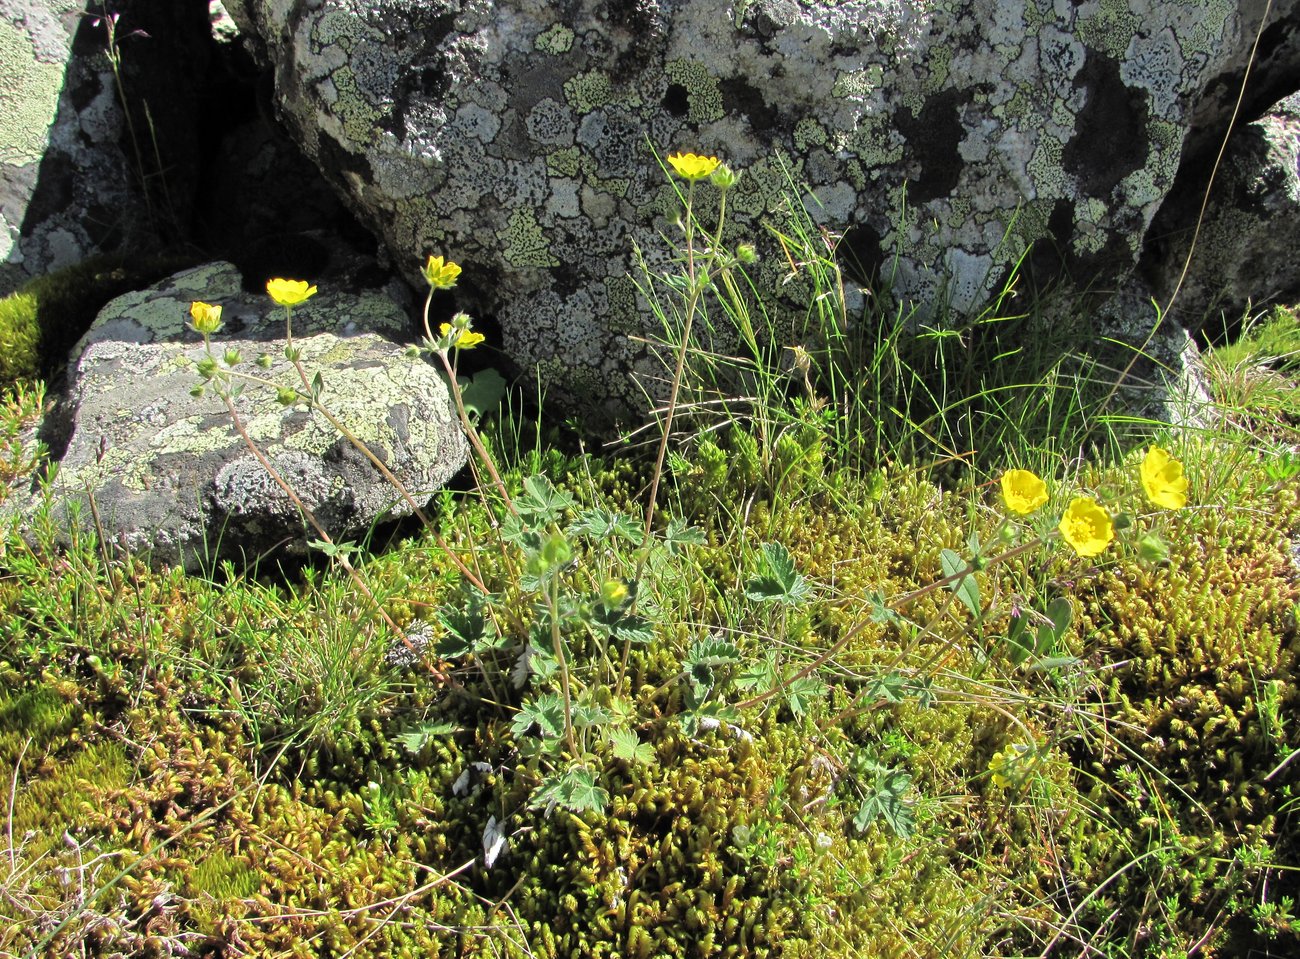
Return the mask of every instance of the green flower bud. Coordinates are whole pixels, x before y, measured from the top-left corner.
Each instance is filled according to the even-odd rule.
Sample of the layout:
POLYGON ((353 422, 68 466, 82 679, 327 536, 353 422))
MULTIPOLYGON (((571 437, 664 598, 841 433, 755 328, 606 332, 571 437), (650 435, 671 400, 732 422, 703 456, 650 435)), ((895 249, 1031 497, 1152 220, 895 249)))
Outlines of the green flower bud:
POLYGON ((1139 539, 1138 544, 1140 558, 1143 562, 1162 565, 1169 562, 1169 547, 1159 536, 1150 532, 1139 539))
POLYGON ((725 164, 719 164, 710 175, 710 179, 714 186, 721 190, 726 190, 734 186, 739 178, 738 174, 725 164))

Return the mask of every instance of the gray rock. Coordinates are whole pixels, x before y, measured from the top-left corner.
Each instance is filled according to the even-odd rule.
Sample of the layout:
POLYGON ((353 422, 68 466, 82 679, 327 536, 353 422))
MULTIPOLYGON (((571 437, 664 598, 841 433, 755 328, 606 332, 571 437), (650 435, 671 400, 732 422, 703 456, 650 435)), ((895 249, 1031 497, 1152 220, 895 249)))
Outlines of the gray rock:
MULTIPOLYGON (((69 392, 73 424, 51 488, 56 524, 90 526, 92 503, 109 541, 163 563, 195 570, 227 557, 249 560, 281 548, 302 555, 307 537, 316 537, 237 432, 224 402, 211 391, 196 399, 189 392, 199 381, 194 365, 205 356, 200 338, 185 326, 192 300, 222 305, 224 327, 213 339, 216 353, 236 348, 244 358, 236 369, 288 387, 301 382, 283 354, 284 312, 266 297, 243 293, 238 272, 231 264, 219 262, 175 275, 151 289, 117 298, 105 308, 81 343, 69 392), (265 352, 275 359, 266 371, 253 361, 265 352)), ((407 318, 384 293, 342 294, 323 290, 294 311, 294 340, 309 376, 322 373, 324 405, 367 444, 423 505, 466 461, 467 447, 442 377, 427 363, 407 357, 398 342, 407 335, 407 318)), ((411 510, 371 463, 318 414, 299 404, 289 409, 278 404, 273 386, 247 385, 234 401, 242 427, 306 505, 337 540, 356 540, 378 520, 409 515, 411 510)))
MULTIPOLYGON (((1283 99, 1258 121, 1244 125, 1232 136, 1212 188, 1190 262, 1188 255, 1201 207, 1200 196, 1162 211, 1152 230, 1163 246, 1157 264, 1157 286, 1162 302, 1174 302, 1171 317, 1195 329, 1208 324, 1215 330, 1237 323, 1248 310, 1295 299, 1300 293, 1300 171, 1300 94, 1283 99), (1188 274, 1178 286, 1185 263, 1188 274)), ((1203 194, 1207 176, 1199 176, 1190 184, 1203 194)))
POLYGON ((118 0, 108 6, 119 14, 115 24, 121 89, 108 60, 107 22, 81 0, 0 0, 0 296, 31 278, 81 261, 91 255, 176 241, 189 217, 199 163, 197 88, 207 62, 208 20, 202 5, 165 0, 118 0))
MULTIPOLYGON (((327 0, 229 0, 228 9, 275 71, 279 107, 298 141, 416 283, 423 255, 443 252, 465 266, 461 298, 498 317, 509 356, 559 387, 550 395, 638 400, 629 375, 659 373, 658 364, 629 333, 656 332, 626 277, 633 245, 656 251, 674 196, 649 148, 716 153, 745 174, 729 201, 733 238, 767 243, 757 282, 768 291, 779 289, 784 259, 761 226, 792 181, 808 183, 832 226, 851 228, 853 248, 873 266, 888 260, 895 272, 893 295, 930 313, 976 311, 1028 246, 1035 277, 1070 276, 1090 288, 1118 289, 1136 262, 1153 217, 1173 184, 1186 144, 1212 143, 1231 113, 1265 0, 1205 0, 1192 4, 1139 0, 852 0, 835 2, 671 0, 327 0)), ((1277 0, 1252 76, 1251 99, 1295 83, 1299 0, 1277 0)))

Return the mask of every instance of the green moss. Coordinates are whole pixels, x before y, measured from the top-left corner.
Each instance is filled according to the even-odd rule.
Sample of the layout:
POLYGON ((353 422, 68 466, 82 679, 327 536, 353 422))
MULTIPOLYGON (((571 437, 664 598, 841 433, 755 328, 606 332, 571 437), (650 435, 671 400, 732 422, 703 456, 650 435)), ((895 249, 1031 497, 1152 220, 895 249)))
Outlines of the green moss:
POLYGON ((174 272, 194 264, 195 257, 171 255, 159 256, 115 254, 96 257, 32 280, 14 293, 0 301, 0 388, 38 377, 48 377, 66 361, 68 351, 90 326, 99 310, 110 300, 129 291, 142 288, 174 272))
POLYGON ((40 368, 38 347, 41 335, 37 297, 27 292, 17 292, 0 300, 0 383, 6 386, 36 377, 40 368))

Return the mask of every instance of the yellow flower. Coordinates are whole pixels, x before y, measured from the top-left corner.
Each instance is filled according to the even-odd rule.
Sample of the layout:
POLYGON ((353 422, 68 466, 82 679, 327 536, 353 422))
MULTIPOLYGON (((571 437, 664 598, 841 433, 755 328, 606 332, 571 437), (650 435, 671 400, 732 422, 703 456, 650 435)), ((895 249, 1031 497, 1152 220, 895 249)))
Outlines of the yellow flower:
POLYGON ((1078 497, 1073 500, 1060 521, 1059 529, 1063 537, 1081 557, 1092 557, 1102 552, 1114 538, 1114 524, 1109 514, 1090 498, 1078 497))
POLYGON ((691 181, 707 178, 719 166, 720 160, 715 156, 704 157, 691 153, 670 155, 667 160, 677 174, 684 179, 691 181))
POLYGON ((1162 448, 1151 445, 1140 467, 1140 475, 1147 497, 1154 505, 1167 509, 1178 509, 1186 506, 1188 484, 1181 462, 1173 458, 1162 448))
POLYGON ((1020 784, 1026 778, 1027 769, 1020 768, 1033 750, 1032 746, 1020 743, 1013 743, 994 754, 989 763, 989 769, 992 781, 996 786, 1004 788, 1020 784))
POLYGON ((1004 500, 1008 508, 1017 514, 1026 515, 1032 513, 1048 501, 1047 487, 1043 480, 1030 471, 1015 469, 1006 472, 1001 479, 1001 486, 1004 500))
POLYGON ((276 304, 286 307, 296 306, 304 302, 317 292, 317 287, 308 285, 307 281, 292 280, 275 278, 268 281, 266 286, 268 294, 276 304))
POLYGON ((480 333, 457 327, 453 327, 452 323, 442 323, 439 329, 440 334, 445 338, 450 336, 450 346, 462 350, 471 349, 485 341, 486 337, 480 333))
POLYGON ((221 324, 222 307, 195 300, 191 305, 190 312, 192 319, 192 328, 200 334, 207 335, 217 332, 221 324))
POLYGON ((447 289, 455 286, 458 277, 463 270, 459 265, 450 261, 445 261, 443 257, 429 256, 422 273, 426 280, 433 289, 447 289))

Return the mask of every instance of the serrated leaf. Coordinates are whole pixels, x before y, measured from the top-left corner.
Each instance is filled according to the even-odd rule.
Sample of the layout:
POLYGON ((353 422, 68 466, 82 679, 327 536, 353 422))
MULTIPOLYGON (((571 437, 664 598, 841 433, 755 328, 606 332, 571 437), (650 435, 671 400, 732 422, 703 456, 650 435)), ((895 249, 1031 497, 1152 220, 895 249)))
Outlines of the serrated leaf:
POLYGON ((599 508, 584 510, 577 521, 569 528, 571 533, 586 535, 601 542, 613 538, 621 538, 639 547, 644 539, 644 529, 637 519, 622 513, 618 513, 599 508))
POLYGON ((546 476, 534 475, 526 478, 523 482, 523 492, 513 501, 516 509, 525 522, 535 528, 548 526, 561 520, 565 510, 576 505, 573 496, 567 492, 557 490, 546 476))
POLYGON ((909 688, 907 678, 897 673, 887 673, 872 680, 867 686, 864 692, 866 697, 888 703, 900 703, 905 697, 909 688))
POLYGON ((615 757, 626 762, 644 765, 649 765, 654 763, 656 759, 655 749, 649 744, 641 743, 635 731, 624 727, 615 727, 609 731, 608 736, 615 757))
POLYGON ((866 791, 853 822, 858 831, 863 831, 878 818, 883 818, 895 834, 901 838, 908 838, 914 832, 914 812, 905 797, 911 786, 911 777, 905 771, 889 768, 883 768, 873 763, 867 765, 874 768, 875 776, 873 782, 863 784, 866 791))
POLYGON ((438 609, 437 615, 445 630, 445 634, 438 644, 437 649, 440 655, 450 658, 474 654, 482 649, 500 645, 503 640, 497 633, 492 622, 484 614, 486 603, 480 594, 472 593, 467 598, 463 607, 455 604, 445 604, 438 609))
MULTIPOLYGON (((978 584, 972 572, 948 584, 950 588, 976 619, 981 617, 980 593, 978 584)), ((940 554, 941 566, 945 578, 955 576, 969 569, 969 565, 959 554, 949 549, 943 549, 940 554)))
POLYGON ((555 738, 561 736, 564 730, 564 703, 556 693, 546 693, 522 704, 512 723, 512 730, 515 736, 525 735, 536 725, 544 738, 555 738))
POLYGON ((688 666, 696 664, 719 665, 726 665, 740 661, 741 655, 735 644, 727 640, 716 637, 710 637, 695 641, 683 663, 688 666))
POLYGON ((455 731, 455 724, 444 722, 427 721, 410 728, 398 735, 397 740, 413 755, 418 754, 429 741, 449 734, 455 731))
POLYGON ((529 808, 545 810, 548 816, 557 805, 576 813, 587 811, 603 812, 609 801, 609 793, 597 784, 594 773, 584 767, 577 767, 547 775, 529 800, 529 808))
POLYGON ((826 688, 825 684, 810 675, 790 682, 784 689, 784 696, 787 704, 796 718, 803 716, 814 701, 824 695, 826 688))
POLYGON ((589 619, 590 625, 603 636, 634 644, 645 644, 651 642, 654 637, 653 623, 648 619, 634 614, 628 615, 622 612, 609 610, 597 604, 592 609, 589 619))
POLYGON ((701 728, 712 729, 724 724, 734 724, 739 722, 740 714, 733 706, 717 701, 702 703, 680 714, 678 718, 684 732, 689 736, 695 736, 701 728))
POLYGON ((589 728, 607 724, 612 718, 609 711, 598 705, 591 703, 579 703, 574 704, 572 715, 572 724, 577 729, 589 728))
POLYGON ((669 522, 663 537, 662 543, 670 554, 677 555, 684 551, 686 547, 694 545, 702 545, 708 540, 702 530, 690 526, 685 519, 674 517, 669 522))
POLYGON ((746 584, 745 593, 746 597, 757 602, 775 602, 791 606, 801 605, 811 596, 811 590, 806 580, 795 568, 793 559, 787 549, 779 543, 763 543, 761 549, 760 572, 746 584))
POLYGON ((871 607, 870 617, 873 623, 880 625, 896 624, 900 622, 900 616, 889 607, 883 594, 874 591, 869 593, 865 596, 871 607))
POLYGON ((482 844, 484 852, 484 867, 490 871, 498 857, 505 847, 507 838, 504 831, 503 824, 499 823, 493 814, 489 819, 485 827, 482 839, 482 844))
POLYGON ((734 681, 736 688, 747 691, 766 692, 775 686, 777 673, 776 662, 776 655, 770 651, 762 660, 752 662, 743 668, 736 677, 734 681))

